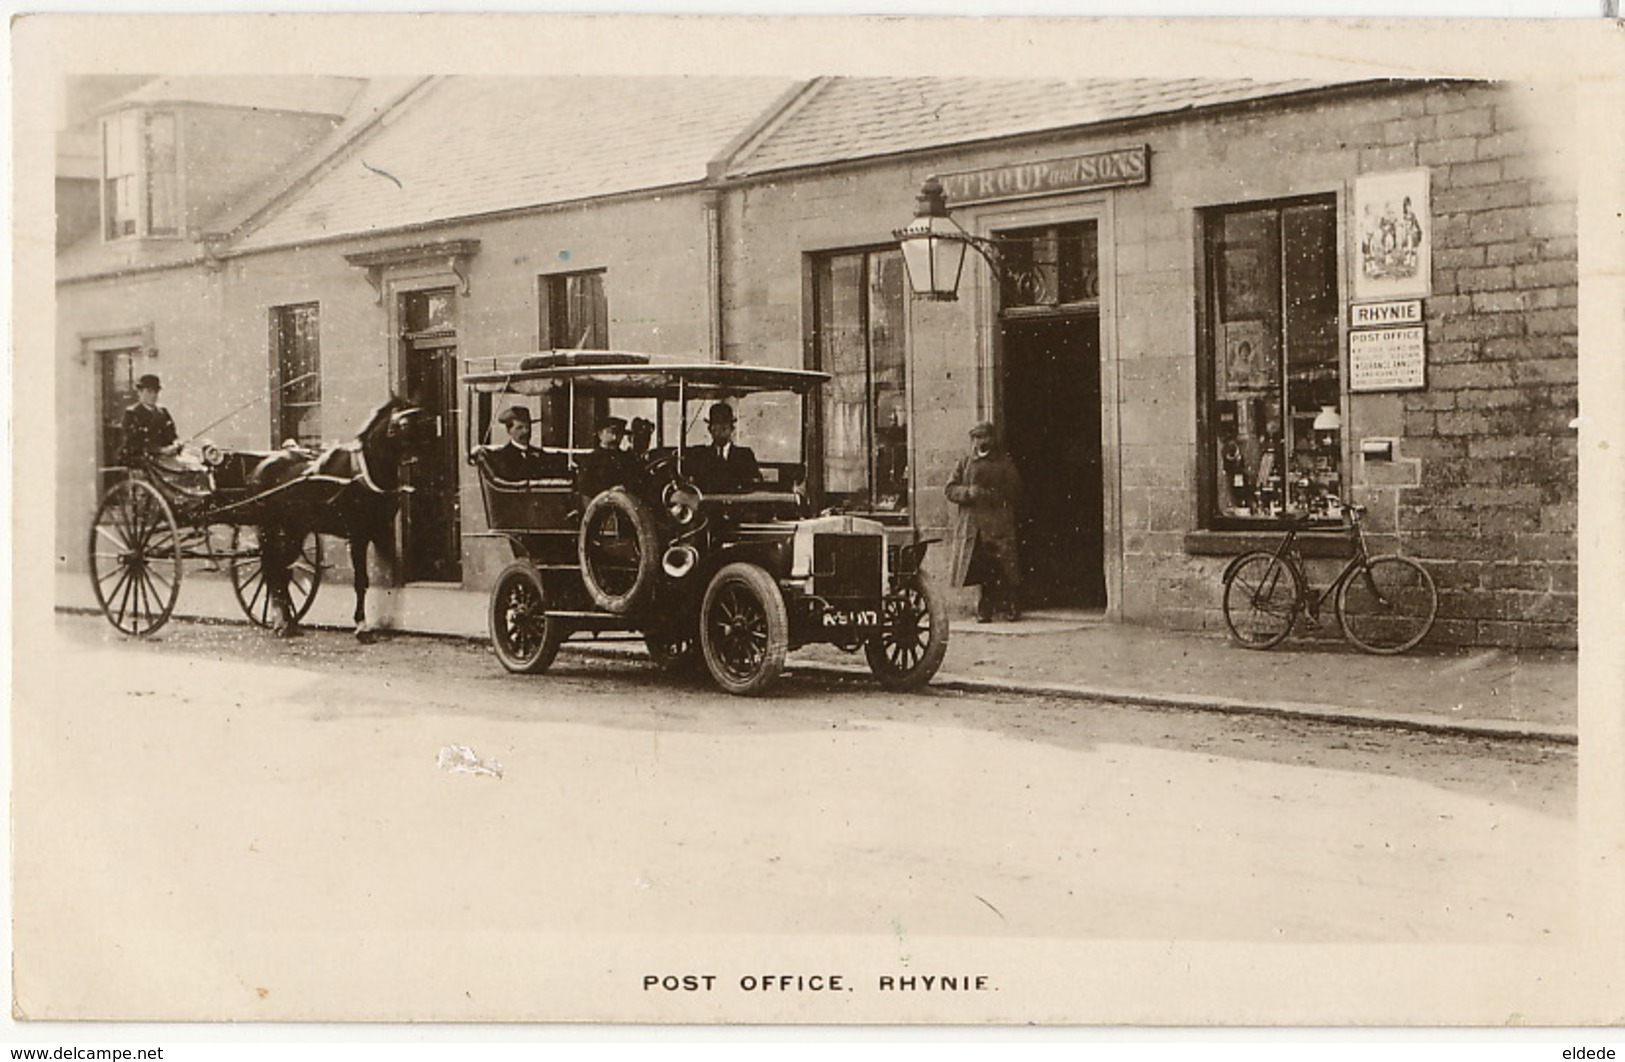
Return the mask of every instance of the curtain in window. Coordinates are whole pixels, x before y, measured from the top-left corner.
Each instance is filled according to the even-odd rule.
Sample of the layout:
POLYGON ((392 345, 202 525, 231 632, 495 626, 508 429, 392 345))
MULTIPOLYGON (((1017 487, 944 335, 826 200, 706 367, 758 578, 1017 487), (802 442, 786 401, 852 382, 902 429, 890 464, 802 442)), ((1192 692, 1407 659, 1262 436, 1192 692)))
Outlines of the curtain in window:
POLYGON ((815 263, 814 278, 818 326, 816 352, 817 367, 831 375, 823 393, 820 440, 824 492, 830 501, 888 511, 905 511, 908 504, 908 437, 905 362, 905 278, 900 252, 891 250, 830 255, 815 263))

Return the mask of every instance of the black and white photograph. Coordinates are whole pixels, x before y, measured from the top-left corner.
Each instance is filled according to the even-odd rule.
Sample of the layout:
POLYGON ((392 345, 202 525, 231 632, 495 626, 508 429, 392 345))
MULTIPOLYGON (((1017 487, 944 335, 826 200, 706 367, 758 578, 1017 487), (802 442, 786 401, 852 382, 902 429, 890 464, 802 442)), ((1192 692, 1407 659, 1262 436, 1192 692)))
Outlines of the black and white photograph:
POLYGON ((1255 21, 247 15, 33 16, 14 26, 14 681, 10 708, 13 1030, 77 1023, 656 1023, 676 1026, 1429 1027, 1617 1025, 1625 954, 1619 540, 1625 56, 1615 24, 1255 21))

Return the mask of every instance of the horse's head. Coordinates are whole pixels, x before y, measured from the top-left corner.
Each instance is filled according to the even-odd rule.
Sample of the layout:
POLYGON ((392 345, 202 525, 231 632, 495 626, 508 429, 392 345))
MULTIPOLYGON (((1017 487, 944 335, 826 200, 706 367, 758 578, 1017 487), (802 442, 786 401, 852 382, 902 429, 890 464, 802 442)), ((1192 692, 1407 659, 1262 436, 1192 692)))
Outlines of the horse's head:
POLYGON ((432 413, 393 394, 388 400, 372 412, 358 436, 364 447, 393 450, 405 456, 421 448, 434 436, 435 418, 432 413))

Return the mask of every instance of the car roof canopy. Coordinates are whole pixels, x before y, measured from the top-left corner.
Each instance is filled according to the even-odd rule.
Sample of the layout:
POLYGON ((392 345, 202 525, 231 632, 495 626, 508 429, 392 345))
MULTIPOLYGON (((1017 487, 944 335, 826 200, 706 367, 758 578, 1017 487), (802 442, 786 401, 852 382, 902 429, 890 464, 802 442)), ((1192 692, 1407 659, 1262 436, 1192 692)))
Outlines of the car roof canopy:
POLYGON ((809 392, 830 378, 826 373, 809 370, 683 360, 629 352, 599 351, 559 351, 469 360, 465 363, 464 385, 476 392, 541 395, 573 383, 578 393, 596 393, 607 397, 676 400, 681 394, 694 401, 711 401, 759 392, 809 392))

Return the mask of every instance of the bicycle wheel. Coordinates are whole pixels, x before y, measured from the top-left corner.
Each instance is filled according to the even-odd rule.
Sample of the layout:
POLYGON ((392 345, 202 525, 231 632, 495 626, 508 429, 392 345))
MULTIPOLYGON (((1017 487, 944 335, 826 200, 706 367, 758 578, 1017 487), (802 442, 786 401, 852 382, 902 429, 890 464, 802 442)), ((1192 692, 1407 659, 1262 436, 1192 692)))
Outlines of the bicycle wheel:
POLYGON ((1258 550, 1238 558, 1228 570, 1224 583, 1223 610, 1226 623, 1234 640, 1244 647, 1263 650, 1278 645, 1290 632, 1303 599, 1303 592, 1297 572, 1277 555, 1258 550))
POLYGON ((1335 606, 1342 632, 1350 642, 1366 652, 1388 655, 1404 652, 1418 644, 1429 632, 1437 616, 1438 596, 1432 577, 1421 565, 1407 558, 1396 556, 1377 556, 1349 575, 1338 589, 1335 606))

